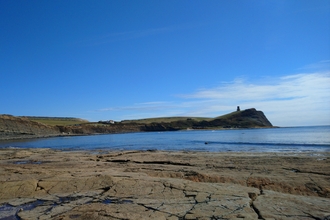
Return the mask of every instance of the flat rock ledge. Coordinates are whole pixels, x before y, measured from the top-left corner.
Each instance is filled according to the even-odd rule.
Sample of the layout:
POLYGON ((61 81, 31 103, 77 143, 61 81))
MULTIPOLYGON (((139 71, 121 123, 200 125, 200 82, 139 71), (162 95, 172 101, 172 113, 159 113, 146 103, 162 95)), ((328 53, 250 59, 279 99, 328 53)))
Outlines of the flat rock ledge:
POLYGON ((59 151, 48 149, 25 149, 8 148, 0 150, 0 219, 135 219, 167 219, 171 220, 196 219, 304 219, 330 220, 330 152, 297 154, 283 153, 228 153, 194 152, 132 151, 115 152, 111 151, 59 151))

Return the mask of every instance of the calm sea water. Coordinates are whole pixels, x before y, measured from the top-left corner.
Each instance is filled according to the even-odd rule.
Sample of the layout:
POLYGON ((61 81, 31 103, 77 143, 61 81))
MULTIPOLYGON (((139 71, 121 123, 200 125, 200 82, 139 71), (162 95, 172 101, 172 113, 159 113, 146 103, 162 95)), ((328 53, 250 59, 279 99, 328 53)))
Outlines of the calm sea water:
POLYGON ((209 130, 205 131, 196 130, 188 131, 131 133, 85 136, 61 137, 8 142, 0 142, 0 148, 9 147, 32 148, 49 148, 65 150, 150 150, 187 151, 209 151, 213 152, 232 151, 263 152, 302 152, 315 151, 319 152, 330 151, 330 126, 313 126, 311 127, 300 127, 260 129, 226 130, 209 130))

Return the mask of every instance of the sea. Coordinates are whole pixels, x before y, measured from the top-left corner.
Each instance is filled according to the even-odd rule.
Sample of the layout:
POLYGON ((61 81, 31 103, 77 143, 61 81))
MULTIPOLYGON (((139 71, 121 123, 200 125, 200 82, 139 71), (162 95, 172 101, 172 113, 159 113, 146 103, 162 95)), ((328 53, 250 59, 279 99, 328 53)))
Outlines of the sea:
POLYGON ((179 131, 157 132, 142 132, 132 133, 110 134, 82 136, 72 136, 32 139, 0 142, 0 148, 47 148, 71 151, 80 150, 103 151, 143 150, 182 151, 228 152, 330 152, 330 126, 307 126, 305 127, 289 127, 258 129, 240 129, 218 130, 191 130, 179 131))

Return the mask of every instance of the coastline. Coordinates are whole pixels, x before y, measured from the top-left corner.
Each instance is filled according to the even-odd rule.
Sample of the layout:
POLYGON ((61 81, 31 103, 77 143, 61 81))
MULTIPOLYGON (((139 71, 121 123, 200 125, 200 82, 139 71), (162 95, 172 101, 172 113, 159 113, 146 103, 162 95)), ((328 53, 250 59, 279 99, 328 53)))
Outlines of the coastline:
POLYGON ((7 207, 6 212, 0 212, 0 219, 9 216, 18 216, 22 219, 83 219, 87 218, 94 219, 210 219, 214 218, 233 219, 241 218, 250 219, 312 219, 327 219, 330 215, 330 181, 330 152, 312 154, 308 153, 277 153, 213 152, 125 151, 65 151, 46 149, 1 148, 0 153, 0 207, 7 207))
MULTIPOLYGON (((116 131, 118 132, 106 133, 81 133, 83 134, 75 133, 71 133, 51 134, 46 134, 38 135, 34 134, 30 135, 26 134, 19 134, 15 135, 5 136, 0 135, 0 142, 3 141, 27 140, 46 138, 61 137, 89 136, 102 135, 116 134, 135 133, 147 132, 145 133, 156 132, 174 132, 172 131, 116 131)), ((222 130, 244 130, 249 129, 247 130, 254 129, 263 129, 282 128, 278 126, 273 126, 271 127, 260 127, 240 128, 221 128, 193 129, 189 129, 175 130, 178 131, 203 131, 222 130)))
POLYGON ((0 140, 8 140, 36 138, 42 138, 58 136, 87 135, 124 133, 133 132, 152 132, 175 131, 191 129, 198 130, 208 130, 238 128, 268 128, 273 127, 262 111, 261 112, 253 108, 241 111, 237 111, 221 116, 215 118, 205 119, 187 117, 171 118, 161 118, 145 119, 117 122, 111 121, 88 122, 81 119, 69 118, 47 117, 26 117, 22 116, 18 117, 10 115, 6 115, 0 114, 0 140))
POLYGON ((62 137, 79 136, 84 136, 95 135, 99 135, 97 134, 49 134, 47 135, 24 135, 6 136, 1 136, 0 138, 0 142, 4 142, 8 141, 8 142, 12 141, 21 140, 29 140, 45 138, 62 137))

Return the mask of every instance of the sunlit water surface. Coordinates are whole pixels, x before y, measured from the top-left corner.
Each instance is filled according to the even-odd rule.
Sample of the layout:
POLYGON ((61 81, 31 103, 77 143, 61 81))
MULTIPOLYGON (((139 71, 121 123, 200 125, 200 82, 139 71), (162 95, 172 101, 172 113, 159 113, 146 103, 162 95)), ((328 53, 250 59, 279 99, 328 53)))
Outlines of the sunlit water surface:
POLYGON ((330 126, 313 126, 309 127, 298 127, 282 128, 260 129, 220 130, 199 130, 166 132, 147 132, 83 136, 60 137, 39 139, 34 139, 22 141, 0 142, 0 148, 8 147, 31 148, 48 148, 66 150, 156 150, 179 151, 202 151, 221 152, 226 151, 265 152, 301 152, 316 151, 321 152, 330 151, 330 126))

